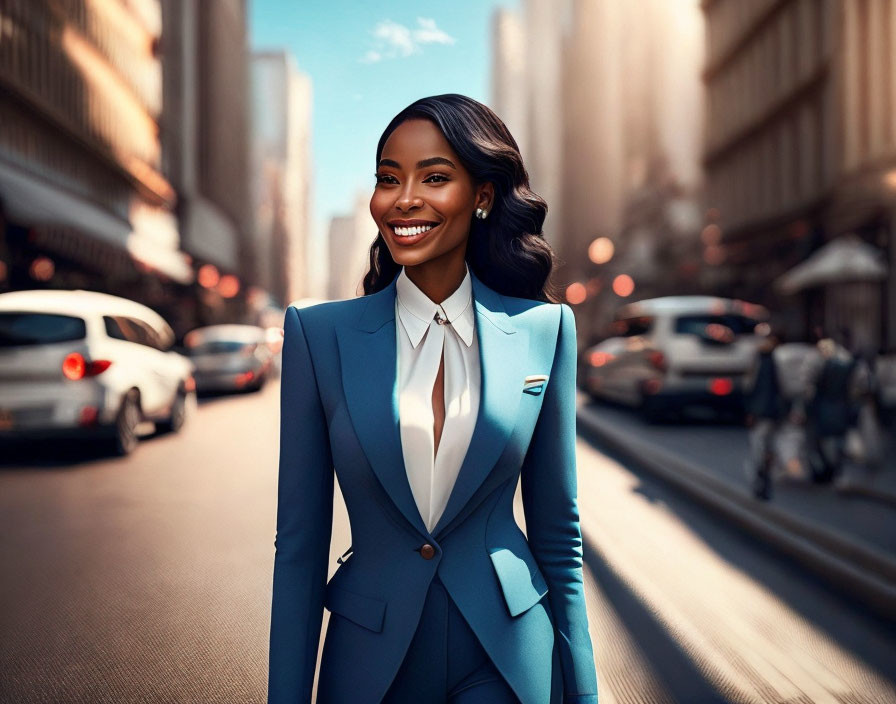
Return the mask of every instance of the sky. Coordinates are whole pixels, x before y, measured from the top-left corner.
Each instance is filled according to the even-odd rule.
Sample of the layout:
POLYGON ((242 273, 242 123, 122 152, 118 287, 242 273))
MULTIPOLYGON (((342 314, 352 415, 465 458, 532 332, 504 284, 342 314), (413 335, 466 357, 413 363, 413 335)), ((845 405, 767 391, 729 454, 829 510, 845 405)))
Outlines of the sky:
MULTIPOLYGON (((461 93, 488 104, 490 99, 491 19, 496 7, 519 8, 521 0, 454 0, 450 3, 427 0, 390 0, 386 2, 366 2, 346 0, 251 0, 249 10, 251 49, 286 49, 294 56, 301 71, 310 75, 313 85, 312 144, 313 163, 314 237, 324 237, 330 216, 349 213, 357 190, 373 191, 376 143, 391 118, 419 97, 452 92, 461 93)), ((321 251, 313 244, 311 254, 321 251)))

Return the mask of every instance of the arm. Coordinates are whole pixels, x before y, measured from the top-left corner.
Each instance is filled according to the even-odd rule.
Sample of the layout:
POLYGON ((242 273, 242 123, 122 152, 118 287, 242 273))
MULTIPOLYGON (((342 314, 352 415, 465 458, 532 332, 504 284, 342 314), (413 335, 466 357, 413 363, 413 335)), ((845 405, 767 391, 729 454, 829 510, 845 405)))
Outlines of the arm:
POLYGON ((280 400, 280 445, 277 513, 269 660, 268 704, 293 704, 310 702, 319 646, 331 535, 334 475, 326 421, 320 398, 309 349, 297 310, 290 305, 285 317, 280 400))
POLYGON ((538 422, 521 471, 521 486, 528 541, 548 584, 548 599, 553 616, 563 675, 564 701, 570 704, 598 704, 596 672, 584 598, 582 569, 583 553, 577 502, 575 377, 576 373, 576 333, 574 316, 568 305, 562 304, 560 326, 554 360, 538 422))

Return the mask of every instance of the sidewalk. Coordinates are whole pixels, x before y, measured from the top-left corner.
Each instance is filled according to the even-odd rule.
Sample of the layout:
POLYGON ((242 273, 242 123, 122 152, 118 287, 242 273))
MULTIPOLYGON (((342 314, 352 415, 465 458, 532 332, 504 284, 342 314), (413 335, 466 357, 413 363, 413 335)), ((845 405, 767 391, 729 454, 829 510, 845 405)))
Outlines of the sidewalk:
POLYGON ((738 426, 689 424, 647 425, 629 410, 590 402, 584 394, 579 394, 578 431, 589 436, 679 488, 745 530, 779 550, 884 617, 896 620, 896 441, 887 456, 890 463, 869 476, 861 470, 847 472, 836 485, 818 485, 805 480, 784 476, 777 478, 771 501, 760 501, 752 496, 744 463, 748 447, 747 430, 738 426))

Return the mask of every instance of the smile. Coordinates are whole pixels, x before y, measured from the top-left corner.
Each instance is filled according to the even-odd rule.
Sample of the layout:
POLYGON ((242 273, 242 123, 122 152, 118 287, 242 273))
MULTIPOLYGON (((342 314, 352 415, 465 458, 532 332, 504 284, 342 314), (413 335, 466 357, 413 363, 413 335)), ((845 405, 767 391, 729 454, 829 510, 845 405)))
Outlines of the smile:
POLYGON ((427 237, 429 232, 438 228, 441 223, 408 227, 390 226, 395 236, 394 240, 397 244, 404 245, 413 245, 427 237))
POLYGON ((404 227, 393 227, 393 230, 396 235, 400 237, 410 237, 424 233, 436 227, 436 225, 424 225, 426 226, 404 227))

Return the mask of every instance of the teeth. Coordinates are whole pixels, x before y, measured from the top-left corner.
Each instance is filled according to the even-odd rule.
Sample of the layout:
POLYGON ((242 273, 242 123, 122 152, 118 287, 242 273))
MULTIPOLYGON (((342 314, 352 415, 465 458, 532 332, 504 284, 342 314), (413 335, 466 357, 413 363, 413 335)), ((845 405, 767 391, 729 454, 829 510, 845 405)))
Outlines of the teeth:
POLYGON ((397 236, 408 237, 413 236, 432 229, 435 225, 425 225, 427 226, 405 227, 394 227, 393 229, 397 236))

